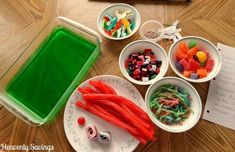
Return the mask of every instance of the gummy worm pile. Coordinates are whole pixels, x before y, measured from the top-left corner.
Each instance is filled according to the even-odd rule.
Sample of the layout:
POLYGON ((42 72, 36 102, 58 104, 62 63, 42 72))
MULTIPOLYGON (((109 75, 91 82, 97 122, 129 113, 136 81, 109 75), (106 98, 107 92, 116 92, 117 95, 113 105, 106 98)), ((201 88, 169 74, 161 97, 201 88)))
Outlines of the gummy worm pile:
POLYGON ((190 106, 191 102, 190 100, 190 96, 186 90, 180 87, 170 84, 164 84, 157 89, 150 98, 150 102, 149 105, 152 112, 154 116, 155 117, 163 123, 168 124, 181 124, 184 120, 188 118, 191 112, 190 106))

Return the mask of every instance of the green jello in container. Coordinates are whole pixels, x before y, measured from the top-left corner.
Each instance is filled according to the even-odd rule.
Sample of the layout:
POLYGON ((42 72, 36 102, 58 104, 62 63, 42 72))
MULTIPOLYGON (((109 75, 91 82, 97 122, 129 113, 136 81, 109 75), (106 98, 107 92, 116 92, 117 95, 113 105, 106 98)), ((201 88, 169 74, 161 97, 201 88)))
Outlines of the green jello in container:
POLYGON ((0 97, 4 106, 21 118, 33 125, 41 125, 54 119, 56 115, 65 103, 73 91, 82 79, 100 52, 100 45, 101 41, 97 33, 78 23, 63 17, 59 17, 54 21, 46 26, 33 41, 30 45, 10 68, 1 78, 0 82, 1 86, 1 90, 0 97))

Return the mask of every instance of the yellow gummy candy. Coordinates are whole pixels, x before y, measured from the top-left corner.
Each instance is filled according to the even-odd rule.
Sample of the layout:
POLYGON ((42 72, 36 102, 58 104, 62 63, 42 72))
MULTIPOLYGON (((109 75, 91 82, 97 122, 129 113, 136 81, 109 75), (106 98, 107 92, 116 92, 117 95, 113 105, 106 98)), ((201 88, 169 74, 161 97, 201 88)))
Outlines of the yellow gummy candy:
POLYGON ((127 28, 129 25, 129 21, 125 18, 122 19, 122 24, 127 28))
POLYGON ((207 54, 205 52, 199 51, 196 53, 197 59, 198 57, 199 62, 204 63, 207 59, 207 54))

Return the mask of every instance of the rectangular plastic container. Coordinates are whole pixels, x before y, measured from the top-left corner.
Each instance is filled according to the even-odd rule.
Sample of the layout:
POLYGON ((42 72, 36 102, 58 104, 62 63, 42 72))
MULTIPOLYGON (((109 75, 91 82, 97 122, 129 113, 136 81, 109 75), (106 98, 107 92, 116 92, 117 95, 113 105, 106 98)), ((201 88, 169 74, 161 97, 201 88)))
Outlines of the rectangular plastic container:
POLYGON ((52 121, 66 102, 73 91, 81 81, 96 59, 100 52, 101 37, 94 31, 76 22, 64 17, 57 17, 46 25, 32 41, 28 46, 0 79, 0 103, 11 112, 31 125, 41 125, 52 121))

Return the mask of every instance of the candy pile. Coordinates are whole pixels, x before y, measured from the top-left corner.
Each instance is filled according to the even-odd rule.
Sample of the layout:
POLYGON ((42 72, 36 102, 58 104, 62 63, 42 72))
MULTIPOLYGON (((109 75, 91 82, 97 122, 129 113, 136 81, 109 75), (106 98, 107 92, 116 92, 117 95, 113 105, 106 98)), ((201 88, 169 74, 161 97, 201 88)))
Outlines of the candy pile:
POLYGON ((98 131, 95 125, 88 125, 87 127, 86 125, 86 130, 88 138, 92 140, 98 140, 100 143, 107 144, 111 142, 111 133, 107 131, 98 131))
POLYGON ((181 124, 184 120, 188 118, 191 112, 190 105, 190 96, 184 89, 171 84, 164 84, 157 89, 150 98, 150 102, 149 103, 150 108, 155 117, 163 123, 171 125, 172 124, 181 124))
POLYGON ((178 71, 180 72, 186 77, 193 79, 197 79, 206 77, 208 74, 208 73, 212 71, 214 64, 214 60, 210 57, 209 53, 199 49, 195 40, 193 40, 189 42, 188 46, 187 47, 186 43, 181 42, 177 51, 176 56, 177 61, 175 62, 175 66, 178 71))
POLYGON ((135 52, 129 55, 128 59, 125 62, 125 68, 126 68, 128 73, 133 79, 142 81, 146 82, 154 78, 159 74, 161 65, 162 65, 162 61, 156 59, 156 58, 153 52, 152 53, 152 49, 146 49, 142 52, 144 53, 139 52, 135 52))
POLYGON ((152 31, 148 31, 143 35, 149 39, 155 39, 160 35, 156 32, 152 31))
POLYGON ((120 11, 116 11, 114 16, 112 16, 108 14, 103 18, 103 26, 104 32, 108 34, 110 36, 117 38, 121 38, 126 36, 130 34, 131 34, 134 29, 136 25, 135 24, 135 20, 134 13, 131 11, 126 11, 122 12, 120 11))
POLYGON ((128 99, 122 96, 119 96, 112 87, 106 84, 101 81, 89 81, 91 87, 87 86, 83 88, 78 88, 78 91, 82 94, 83 100, 86 102, 78 101, 76 103, 77 107, 81 108, 105 120, 110 123, 114 124, 124 129, 132 135, 137 139, 143 144, 150 140, 155 140, 154 134, 155 132, 155 125, 151 121, 147 114, 138 106, 128 99))

